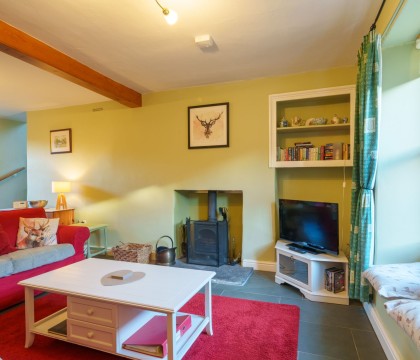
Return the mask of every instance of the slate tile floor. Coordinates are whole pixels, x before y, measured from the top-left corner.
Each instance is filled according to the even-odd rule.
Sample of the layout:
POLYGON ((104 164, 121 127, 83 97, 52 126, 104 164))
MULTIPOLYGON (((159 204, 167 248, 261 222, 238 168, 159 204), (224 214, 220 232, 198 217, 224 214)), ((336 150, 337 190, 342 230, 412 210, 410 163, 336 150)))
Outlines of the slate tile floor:
POLYGON ((212 293, 218 295, 277 303, 298 305, 300 309, 300 320, 298 350, 298 360, 387 360, 384 353, 360 302, 353 302, 348 306, 315 302, 306 300, 298 290, 286 284, 282 285, 276 284, 274 280, 275 274, 271 272, 255 271, 245 286, 239 286, 212 284, 212 293))

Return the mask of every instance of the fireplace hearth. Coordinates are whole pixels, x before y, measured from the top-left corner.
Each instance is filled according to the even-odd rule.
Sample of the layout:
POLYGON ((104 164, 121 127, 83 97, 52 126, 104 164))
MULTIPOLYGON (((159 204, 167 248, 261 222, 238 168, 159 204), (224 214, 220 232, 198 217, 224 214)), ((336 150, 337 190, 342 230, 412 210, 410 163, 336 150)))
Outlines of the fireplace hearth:
POLYGON ((189 218, 186 219, 187 251, 187 263, 201 265, 216 266, 218 267, 229 263, 228 255, 229 251, 229 245, 228 222, 225 215, 222 221, 217 221, 216 210, 216 191, 208 191, 208 198, 209 203, 208 208, 208 221, 198 220, 194 221, 189 218))

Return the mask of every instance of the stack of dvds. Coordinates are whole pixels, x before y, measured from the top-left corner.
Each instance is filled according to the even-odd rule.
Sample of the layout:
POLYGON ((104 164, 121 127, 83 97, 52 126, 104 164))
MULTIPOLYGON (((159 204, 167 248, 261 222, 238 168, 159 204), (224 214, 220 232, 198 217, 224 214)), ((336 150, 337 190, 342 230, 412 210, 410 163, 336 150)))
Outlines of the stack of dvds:
POLYGON ((332 292, 337 293, 341 292, 345 290, 345 274, 344 270, 336 267, 332 267, 325 270, 325 289, 332 292))

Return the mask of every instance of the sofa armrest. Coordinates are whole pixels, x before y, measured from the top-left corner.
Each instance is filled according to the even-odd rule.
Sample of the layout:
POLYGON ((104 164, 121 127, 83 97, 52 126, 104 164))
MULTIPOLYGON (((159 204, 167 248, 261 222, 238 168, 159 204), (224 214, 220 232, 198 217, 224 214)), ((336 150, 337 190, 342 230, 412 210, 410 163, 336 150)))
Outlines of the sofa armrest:
POLYGON ((57 232, 57 241, 59 244, 68 243, 72 244, 74 246, 76 254, 84 253, 84 245, 90 236, 90 232, 88 227, 80 226, 75 226, 59 225, 57 232))

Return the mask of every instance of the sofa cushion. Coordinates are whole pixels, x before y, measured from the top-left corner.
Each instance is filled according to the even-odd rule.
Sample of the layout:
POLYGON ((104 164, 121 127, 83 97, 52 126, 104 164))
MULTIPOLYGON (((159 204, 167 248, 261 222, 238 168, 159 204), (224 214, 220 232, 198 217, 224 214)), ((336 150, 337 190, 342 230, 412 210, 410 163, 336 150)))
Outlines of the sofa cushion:
POLYGON ((8 234, 5 232, 0 223, 0 255, 8 254, 9 253, 17 250, 17 249, 11 246, 9 240, 8 234))
POLYGON ((44 218, 20 218, 19 229, 17 235, 17 247, 20 249, 32 248, 58 244, 57 243, 57 237, 56 235, 59 223, 59 218, 50 219, 44 218))
POLYGON ((25 208, 27 209, 0 210, 0 223, 7 234, 8 234, 10 246, 15 247, 16 245, 17 234, 19 226, 19 217, 28 218, 46 218, 46 214, 44 208, 25 208))
MULTIPOLYGON (((59 245, 54 245, 21 250, 1 256, 0 259, 7 258, 11 261, 13 269, 12 272, 14 274, 52 263, 65 259, 75 254, 74 247, 70 244, 57 244, 59 245)), ((7 269, 2 271, 7 273, 7 269)))
POLYGON ((13 274, 13 264, 9 256, 7 255, 2 255, 4 256, 0 256, 0 278, 13 274))

